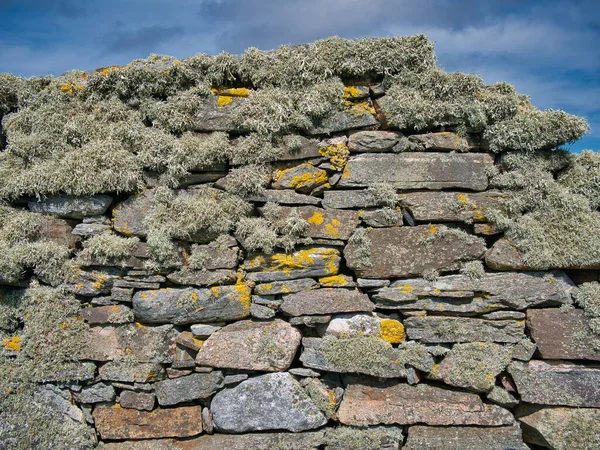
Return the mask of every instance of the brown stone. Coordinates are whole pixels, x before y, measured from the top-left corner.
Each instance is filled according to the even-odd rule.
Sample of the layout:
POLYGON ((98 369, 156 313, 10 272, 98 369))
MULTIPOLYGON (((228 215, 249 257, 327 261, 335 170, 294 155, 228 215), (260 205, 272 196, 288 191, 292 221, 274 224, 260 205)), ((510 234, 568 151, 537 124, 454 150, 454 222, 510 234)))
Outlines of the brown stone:
POLYGON ((480 238, 464 233, 455 232, 444 227, 421 225, 422 226, 391 228, 376 228, 367 232, 367 238, 371 245, 366 245, 369 256, 370 265, 366 265, 360 256, 363 252, 357 243, 351 240, 345 248, 344 253, 348 267, 355 271, 358 277, 365 278, 393 278, 420 275, 427 270, 435 269, 441 272, 459 269, 463 261, 477 259, 483 255, 486 249, 484 241, 480 238))
POLYGON ((290 316, 313 315, 320 315, 345 312, 352 312, 371 311, 375 308, 367 295, 355 290, 351 290, 339 288, 322 288, 309 291, 305 291, 283 296, 284 301, 280 308, 283 313, 290 316))
POLYGON ((102 439, 146 439, 172 437, 191 437, 202 433, 201 407, 193 406, 165 409, 158 408, 153 411, 148 412, 116 407, 99 406, 94 409, 93 414, 96 429, 102 439))
POLYGON ((433 427, 416 425, 409 428, 407 441, 403 449, 408 450, 440 449, 447 450, 529 450, 528 446, 524 444, 521 435, 521 430, 518 425, 497 427, 433 427))
POLYGON ((514 421, 512 414, 508 411, 495 405, 484 404, 478 395, 439 388, 421 383, 413 386, 392 381, 384 382, 355 377, 348 377, 348 385, 338 412, 338 419, 343 425, 364 426, 380 424, 390 424, 409 425, 420 423, 431 425, 468 425, 491 426, 511 425, 514 421))
POLYGON ((572 309, 566 310, 554 308, 550 309, 531 309, 527 311, 527 326, 533 338, 543 359, 583 359, 600 361, 600 351, 594 350, 594 342, 598 342, 598 338, 593 334, 589 326, 589 319, 581 309, 572 309))
POLYGON ((212 334, 204 343, 196 358, 196 363, 200 365, 245 370, 276 371, 285 371, 290 367, 295 355, 301 339, 301 333, 286 322, 277 319, 267 322, 239 321, 226 326, 212 334))
POLYGON ((139 410, 145 410, 150 411, 154 409, 156 399, 154 394, 150 393, 137 392, 125 390, 121 393, 119 400, 120 407, 139 410))
POLYGON ((507 238, 501 238, 486 252, 485 259, 486 264, 490 269, 497 270, 526 270, 530 269, 523 260, 523 256, 515 246, 507 238))
POLYGON ((516 343, 525 338, 524 329, 524 321, 506 320, 486 320, 471 318, 436 316, 428 316, 424 317, 410 317, 403 322, 409 339, 415 339, 425 343, 454 343, 483 341, 505 343, 516 343))
POLYGON ((85 308, 80 311, 80 316, 87 322, 91 324, 106 324, 110 323, 117 324, 128 323, 133 322, 134 318, 133 311, 129 308, 123 305, 115 305, 85 308))
POLYGON ((285 221, 291 212, 295 210, 301 218, 308 222, 308 226, 306 230, 302 235, 307 237, 316 238, 337 239, 346 240, 350 238, 359 223, 358 212, 354 211, 327 210, 311 206, 293 207, 282 207, 281 219, 285 221))

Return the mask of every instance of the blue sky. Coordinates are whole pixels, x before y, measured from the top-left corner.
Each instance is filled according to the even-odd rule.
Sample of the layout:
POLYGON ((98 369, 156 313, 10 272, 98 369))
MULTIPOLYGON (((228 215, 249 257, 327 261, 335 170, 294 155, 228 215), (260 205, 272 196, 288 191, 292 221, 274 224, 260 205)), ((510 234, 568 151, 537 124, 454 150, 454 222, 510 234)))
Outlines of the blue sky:
POLYGON ((128 62, 155 53, 173 55, 181 59, 200 52, 215 54, 221 51, 238 53, 251 46, 267 49, 336 35, 348 38, 371 37, 425 33, 435 42, 439 63, 445 70, 478 73, 488 83, 507 81, 515 85, 520 92, 528 94, 536 107, 560 109, 587 117, 593 132, 571 147, 574 152, 586 148, 600 150, 600 2, 596 0, 253 0, 102 0, 0 0, 0 71, 26 76, 59 73, 72 69, 87 69, 128 62))

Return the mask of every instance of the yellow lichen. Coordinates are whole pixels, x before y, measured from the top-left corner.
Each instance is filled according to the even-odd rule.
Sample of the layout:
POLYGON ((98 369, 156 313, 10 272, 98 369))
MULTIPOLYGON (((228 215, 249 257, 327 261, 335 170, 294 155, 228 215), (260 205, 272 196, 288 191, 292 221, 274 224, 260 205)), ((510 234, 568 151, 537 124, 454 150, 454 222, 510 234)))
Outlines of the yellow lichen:
POLYGON ((6 350, 17 351, 21 350, 21 340, 20 336, 15 336, 11 338, 7 338, 3 340, 2 345, 6 350))
POLYGON ((245 311, 249 310, 251 305, 251 300, 252 284, 243 281, 243 276, 238 275, 238 278, 235 285, 233 287, 234 291, 239 295, 237 299, 240 303, 242 305, 242 309, 245 311))
POLYGON ((344 169, 347 163, 350 152, 346 144, 341 143, 336 145, 330 145, 320 148, 319 151, 320 155, 329 159, 330 162, 334 169, 339 171, 344 169))
POLYGON ((334 275, 332 276, 331 276, 319 278, 319 282, 322 286, 337 287, 341 287, 347 285, 348 283, 344 275, 334 275))
POLYGON ((70 83, 65 83, 61 85, 60 86, 61 91, 62 91, 69 94, 69 95, 73 95, 75 93, 84 89, 85 89, 85 85, 81 85, 76 82, 68 82, 70 83))
POLYGON ((436 226, 432 225, 429 225, 429 232, 432 234, 436 234, 439 230, 436 226))
POLYGON ((324 220, 323 214, 319 212, 315 212, 307 221, 311 224, 318 225, 322 224, 324 220))
POLYGON ((353 103, 350 107, 349 111, 355 115, 360 116, 360 115, 364 115, 365 113, 373 115, 377 114, 373 106, 367 101, 357 103, 353 103))
POLYGON ((356 86, 344 86, 344 89, 343 98, 356 98, 362 96, 362 91, 356 86))
POLYGON ((404 285, 401 285, 397 287, 401 289, 401 293, 404 294, 408 294, 412 292, 413 290, 413 289, 412 285, 408 284, 404 285))
POLYGON ((220 95, 217 100, 217 104, 222 107, 227 105, 232 102, 233 98, 229 96, 224 96, 220 95))
POLYGON ((406 339, 406 335, 404 327, 399 321, 391 319, 384 319, 380 321, 380 337, 384 340, 392 344, 397 344, 402 343, 406 339))
POLYGON ((338 228, 341 224, 341 222, 336 219, 332 219, 330 223, 326 225, 325 230, 326 228, 326 233, 331 237, 335 239, 339 239, 340 232, 338 228))
POLYGON ((324 170, 320 170, 314 173, 309 172, 293 177, 289 184, 290 188, 295 189, 299 189, 303 188, 307 186, 319 186, 323 184, 327 183, 328 179, 327 174, 324 170))

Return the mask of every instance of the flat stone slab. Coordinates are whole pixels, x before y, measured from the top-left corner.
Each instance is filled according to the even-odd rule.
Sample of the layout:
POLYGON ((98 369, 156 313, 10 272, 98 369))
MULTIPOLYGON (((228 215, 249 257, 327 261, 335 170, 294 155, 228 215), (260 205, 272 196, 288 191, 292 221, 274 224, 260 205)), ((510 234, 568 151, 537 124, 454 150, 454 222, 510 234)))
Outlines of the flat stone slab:
POLYGON ((587 366, 565 363, 558 361, 542 361, 534 360, 527 363, 515 361, 508 366, 508 371, 512 377, 523 402, 536 404, 596 408, 600 407, 600 366, 587 366))
POLYGON ((189 406, 170 409, 164 409, 158 408, 150 412, 117 407, 97 406, 92 413, 96 429, 102 439, 146 439, 172 437, 190 437, 202 433, 202 419, 201 414, 202 408, 198 406, 189 406))
POLYGON ((145 216, 152 206, 152 201, 154 197, 154 190, 150 189, 128 198, 114 207, 112 211, 113 219, 113 228, 118 232, 127 236, 136 235, 134 236, 146 237, 147 231, 144 221, 145 216))
POLYGON ((318 288, 320 284, 311 278, 304 278, 288 281, 280 281, 269 283, 255 285, 252 292, 257 295, 270 295, 285 294, 309 290, 318 288))
POLYGON ((533 338, 543 359, 567 359, 600 361, 600 351, 594 349, 594 344, 598 339, 589 328, 589 319, 583 310, 577 309, 562 310, 554 308, 551 309, 532 309, 527 311, 527 326, 533 338))
POLYGON ((288 169, 276 170, 273 176, 274 181, 271 187, 274 189, 293 189, 301 193, 308 194, 314 189, 328 182, 328 176, 326 171, 316 167, 309 163, 305 163, 288 169))
POLYGON ((570 302, 570 292, 575 286, 564 272, 539 272, 519 273, 515 272, 497 273, 486 273, 480 278, 474 279, 464 275, 456 275, 442 276, 433 281, 417 278, 401 280, 393 283, 388 287, 379 290, 373 297, 377 305, 386 309, 407 310, 423 310, 435 312, 449 312, 465 314, 478 314, 507 308, 521 310, 528 308, 544 306, 560 306, 570 302))
POLYGON ((203 105, 196 111, 191 129, 194 131, 208 132, 206 131, 224 131, 228 132, 237 131, 244 131, 236 125, 234 118, 236 113, 244 99, 239 97, 229 97, 215 95, 207 98, 203 105))
POLYGON ((261 283, 275 281, 283 281, 300 278, 328 276, 337 274, 339 270, 340 260, 340 251, 334 248, 318 247, 309 247, 307 248, 301 248, 290 253, 277 253, 269 255, 260 253, 250 255, 244 262, 241 268, 248 272, 246 277, 250 280, 261 283))
POLYGON ((380 205, 378 201, 371 191, 365 189, 363 190, 330 190, 323 193, 324 197, 322 202, 323 208, 334 209, 357 209, 375 207, 380 205))
POLYGON ((415 339, 425 343, 454 343, 482 341, 504 343, 516 343, 525 338, 524 330, 525 326, 524 321, 506 320, 488 320, 469 318, 433 316, 425 317, 409 317, 404 322, 405 329, 409 339, 415 339))
POLYGON ((409 141, 415 144, 418 150, 429 151, 427 150, 438 151, 447 151, 466 152, 477 149, 473 142, 469 139, 462 137, 455 133, 449 132, 438 132, 434 133, 427 133, 408 136, 409 141))
POLYGON ((260 194, 254 195, 246 198, 246 200, 254 202, 272 202, 284 205, 317 205, 321 204, 321 199, 313 196, 298 193, 293 190, 276 190, 266 189, 260 194))
POLYGON ((94 384, 90 386, 83 387, 81 391, 77 395, 77 400, 81 403, 85 403, 89 404, 93 403, 112 402, 115 398, 115 391, 114 387, 110 384, 105 382, 100 382, 94 384))
POLYGON ((161 406, 171 406, 180 403, 193 401, 210 397, 223 385, 224 378, 222 373, 217 371, 206 373, 194 373, 190 375, 172 379, 167 379, 156 383, 155 388, 156 395, 158 402, 161 406))
POLYGON ((320 144, 318 139, 311 139, 298 135, 286 135, 282 137, 281 149, 282 147, 282 154, 276 157, 276 161, 289 161, 316 158, 320 158, 321 156, 319 152, 320 144))
POLYGON ((193 250, 195 254, 203 254, 203 269, 207 270, 224 269, 235 269, 237 266, 241 256, 240 249, 236 246, 236 242, 233 237, 229 237, 225 245, 222 245, 218 240, 205 245, 197 245, 193 250))
POLYGON ((148 383, 161 380, 166 377, 166 373, 161 364, 155 363, 139 363, 128 361, 110 361, 99 368, 100 379, 108 381, 148 383))
POLYGON ((313 290, 300 292, 286 295, 283 298, 283 303, 280 308, 283 313, 290 316, 315 315, 321 315, 346 312, 354 312, 371 311, 375 308, 367 295, 356 290, 352 290, 340 288, 323 288, 313 290))
POLYGON ((392 381, 380 382, 374 380, 349 376, 346 390, 338 412, 338 420, 345 425, 362 426, 385 424, 411 425, 416 423, 431 425, 465 425, 494 426, 511 425, 515 422, 512 414, 507 410, 494 405, 484 404, 478 395, 435 387, 425 384, 411 385, 392 381))
POLYGON ((285 221, 292 211, 296 211, 300 217, 308 222, 308 226, 302 235, 307 237, 316 238, 335 239, 348 240, 355 230, 359 223, 358 211, 345 211, 327 210, 311 206, 293 207, 282 207, 281 219, 285 221))
POLYGON ((133 312, 128 306, 114 304, 110 306, 90 307, 82 309, 78 315, 90 324, 120 324, 133 322, 134 317, 133 312))
POLYGON ((128 390, 123 390, 120 395, 119 404, 124 408, 149 411, 153 410, 156 402, 156 398, 153 393, 137 392, 132 391, 128 390))
POLYGON ((145 323, 171 323, 179 325, 201 322, 215 322, 244 319, 250 315, 251 288, 244 284, 238 284, 233 286, 218 286, 208 289, 173 289, 169 288, 157 290, 137 291, 133 298, 133 307, 136 320, 145 323))
POLYGON ((343 175, 337 186, 343 188, 367 187, 377 183, 388 183, 399 189, 429 189, 434 190, 455 188, 482 191, 488 187, 488 178, 486 174, 486 168, 490 168, 493 164, 493 158, 487 154, 432 153, 420 152, 410 152, 398 154, 378 153, 369 153, 350 157, 343 175))
POLYGON ((398 142, 402 135, 401 133, 385 131, 379 131, 360 131, 350 134, 348 141, 348 147, 351 152, 389 152, 398 142))
POLYGON ((439 449, 452 450, 529 450, 528 446, 524 444, 519 426, 485 427, 434 427, 417 425, 408 428, 408 437, 403 449, 408 450, 439 449))
POLYGON ((310 135, 326 135, 352 129, 363 128, 380 124, 371 113, 360 108, 351 108, 348 110, 340 111, 336 111, 323 118, 314 121, 311 127, 306 130, 306 133, 310 135))
POLYGON ((483 240, 474 236, 431 225, 420 225, 422 226, 391 228, 375 228, 368 231, 366 235, 367 242, 363 244, 350 240, 344 250, 347 266, 355 272, 358 277, 365 278, 396 278, 420 275, 427 270, 449 271, 458 269, 463 261, 479 259, 487 249, 483 240), (364 260, 363 254, 368 254, 368 265, 364 260))
POLYGON ((199 351, 196 358, 196 363, 200 365, 245 370, 272 371, 285 371, 290 367, 295 355, 301 339, 301 333, 286 322, 279 319, 265 322, 257 322, 248 320, 235 322, 211 334, 199 351))
POLYGON ((74 219, 82 219, 89 216, 95 216, 104 214, 112 202, 113 198, 105 195, 83 196, 75 196, 60 195, 56 196, 50 196, 38 201, 34 200, 28 202, 28 207, 30 211, 40 213, 48 214, 60 217, 74 219))
POLYGON ((237 277, 236 271, 227 269, 218 269, 216 270, 184 270, 171 273, 167 275, 168 280, 176 284, 183 285, 204 286, 227 285, 235 284, 237 277))
POLYGON ((231 433, 242 433, 250 431, 279 430, 286 430, 294 432, 305 431, 320 427, 327 422, 324 416, 317 406, 311 401, 308 395, 291 374, 278 372, 251 378, 232 388, 226 388, 216 394, 212 400, 210 408, 216 430, 231 433))
POLYGON ((486 252, 485 259, 486 264, 490 269, 497 270, 532 270, 525 262, 522 254, 511 241, 505 238, 501 238, 495 242, 493 246, 486 252))

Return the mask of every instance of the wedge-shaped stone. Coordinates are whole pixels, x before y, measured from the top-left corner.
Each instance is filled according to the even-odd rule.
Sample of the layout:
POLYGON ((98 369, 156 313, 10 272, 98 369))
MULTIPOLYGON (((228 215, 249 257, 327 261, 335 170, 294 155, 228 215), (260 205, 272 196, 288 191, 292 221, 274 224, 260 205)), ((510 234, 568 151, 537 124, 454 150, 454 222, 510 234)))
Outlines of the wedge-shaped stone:
POLYGON ((396 132, 380 131, 359 131, 351 134, 348 140, 348 147, 351 152, 384 152, 391 151, 402 135, 402 134, 396 132))
POLYGON ((370 111, 367 111, 368 107, 364 109, 356 105, 348 110, 342 111, 336 111, 321 119, 316 120, 306 131, 308 135, 327 135, 347 130, 368 127, 378 125, 378 122, 370 111))
POLYGON ((525 338, 524 329, 525 325, 524 321, 504 320, 486 320, 482 319, 434 316, 426 317, 410 317, 403 322, 409 339, 415 339, 425 343, 454 343, 483 341, 505 343, 516 343, 525 338))
POLYGON ((225 131, 229 132, 234 131, 244 131, 235 124, 234 119, 237 110, 244 100, 243 98, 226 96, 215 96, 208 97, 205 102, 196 112, 191 129, 194 131, 225 131))
POLYGON ((487 154, 430 153, 418 152, 410 152, 398 154, 371 153, 350 157, 343 176, 337 186, 348 188, 365 187, 378 183, 388 183, 399 189, 430 189, 434 190, 455 188, 482 191, 488 187, 488 178, 486 174, 486 168, 490 168, 493 164, 493 158, 487 154))
POLYGON ((556 450, 587 449, 595 449, 600 448, 600 409, 582 408, 546 408, 530 405, 524 405, 517 408, 515 412, 523 430, 523 435, 525 442, 556 450))
POLYGON ((333 248, 315 247, 302 248, 290 253, 276 253, 271 255, 263 254, 252 254, 244 262, 241 268, 248 272, 247 278, 256 282, 282 281, 300 278, 328 276, 337 274, 339 270, 340 260, 340 255, 339 250, 333 248))
POLYGON ((276 171, 273 177, 275 182, 271 185, 273 189, 292 189, 305 194, 309 193, 314 189, 328 182, 328 176, 326 171, 318 168, 309 163, 306 163, 287 169, 276 171))
POLYGON ((72 196, 60 195, 58 196, 50 196, 38 201, 32 201, 28 202, 28 209, 34 212, 43 213, 66 218, 77 219, 82 219, 87 216, 95 216, 104 214, 113 200, 111 197, 105 195, 85 196, 72 196))
POLYGON ((133 307, 135 315, 137 321, 147 323, 171 323, 179 325, 201 322, 216 322, 242 319, 250 315, 251 288, 244 284, 237 284, 233 286, 218 286, 208 289, 166 289, 143 291, 136 292, 133 299, 133 307))
POLYGON ((217 371, 206 373, 196 373, 178 378, 164 380, 155 384, 155 390, 158 403, 162 406, 171 406, 180 403, 187 402, 210 397, 223 385, 224 378, 222 373, 217 371))
POLYGON ((574 285, 565 273, 558 272, 500 273, 487 273, 479 279, 473 279, 465 275, 455 275, 443 276, 434 281, 430 281, 420 278, 402 280, 392 283, 390 287, 381 289, 373 297, 377 305, 387 309, 410 310, 421 310, 467 314, 478 314, 500 309, 512 309, 523 310, 527 308, 545 306, 559 306, 570 302, 570 293, 574 285))
POLYGON ((324 191, 324 198, 322 202, 323 207, 330 209, 359 209, 379 206, 379 202, 371 192, 365 189, 366 190, 349 190, 345 191, 341 190, 324 191))
POLYGON ((449 151, 466 152, 477 148, 470 139, 462 137, 455 133, 449 132, 439 132, 435 133, 431 133, 412 135, 407 138, 412 142, 415 143, 418 149, 423 150, 432 150, 449 151))
POLYGON ((147 235, 147 230, 144 224, 144 220, 145 216, 151 207, 154 196, 154 190, 146 190, 139 194, 130 197, 124 201, 118 204, 112 209, 113 219, 113 228, 120 233, 127 236, 134 235, 144 237, 147 235))
POLYGON ((320 315, 347 312, 373 311, 374 306, 367 295, 362 293, 357 290, 351 290, 339 288, 322 288, 320 289, 306 291, 285 295, 283 303, 280 308, 283 313, 290 316, 313 315, 320 315))
POLYGON ((255 285, 252 292, 257 295, 270 295, 285 294, 309 290, 318 288, 319 284, 312 278, 302 278, 304 279, 299 279, 287 281, 282 281, 255 285))
POLYGON ((429 222, 462 222, 469 221, 479 222, 484 221, 486 212, 491 209, 500 209, 509 196, 507 194, 495 191, 487 191, 479 193, 447 192, 418 192, 401 194, 399 197, 402 203, 412 214, 415 220, 429 222))
POLYGON ((441 272, 458 269, 462 261, 477 259, 483 255, 486 249, 484 241, 474 236, 440 227, 422 225, 413 227, 385 228, 376 228, 366 232, 367 242, 361 243, 351 240, 343 251, 348 266, 361 278, 391 278, 421 275, 424 271, 434 269, 441 272), (364 253, 368 253, 368 261, 370 265, 365 263, 364 253))
POLYGON ((529 450, 528 446, 524 444, 519 426, 487 427, 433 427, 417 425, 409 428, 408 433, 408 438, 403 449, 408 450, 438 449, 451 450, 529 450))
POLYGON ((233 433, 242 433, 250 431, 277 430, 286 430, 296 432, 304 431, 320 427, 326 423, 326 419, 320 410, 311 400, 299 383, 288 373, 273 373, 251 378, 232 388, 222 390, 215 395, 210 407, 215 427, 218 431, 233 433))
POLYGON ((124 382, 134 382, 145 383, 159 381, 165 378, 166 374, 164 369, 159 363, 138 363, 130 361, 110 361, 99 368, 99 372, 101 380, 124 382))
POLYGON ((466 425, 493 426, 510 425, 514 423, 514 418, 509 411, 494 405, 484 404, 478 395, 440 388, 421 383, 413 386, 392 381, 381 382, 371 379, 349 376, 348 385, 338 412, 338 420, 345 425, 362 426, 381 424, 389 424, 410 425, 418 423, 430 425, 466 425))
POLYGON ((350 238, 359 223, 358 212, 354 211, 343 211, 327 210, 320 208, 308 206, 293 208, 283 206, 282 211, 281 219, 285 220, 292 211, 296 211, 300 217, 308 222, 308 226, 302 235, 307 237, 346 240, 350 238))
POLYGON ((205 286, 226 285, 236 284, 237 274, 234 270, 224 269, 218 269, 209 271, 197 270, 186 270, 170 273, 167 277, 172 283, 183 285, 205 286))
POLYGON ((151 412, 117 407, 99 406, 94 409, 93 414, 96 429, 102 439, 112 440, 135 439, 146 439, 172 437, 190 437, 202 433, 201 406, 191 406, 168 409, 158 408, 151 412))
POLYGON ((583 359, 600 361, 600 351, 594 349, 594 343, 598 341, 598 337, 594 335, 589 326, 589 319, 583 310, 577 309, 564 310, 556 308, 550 309, 532 309, 527 311, 527 326, 543 359, 583 359))
POLYGON ((197 354, 196 363, 200 365, 244 370, 275 371, 285 371, 291 366, 302 336, 298 330, 282 320, 276 319, 268 322, 241 321, 230 324, 212 334, 205 342, 197 354))
POLYGON ((558 361, 542 361, 534 360, 527 363, 515 361, 508 366, 508 371, 515 382, 522 401, 535 404, 582 407, 600 407, 600 366, 586 366, 574 364, 562 363, 558 361))

